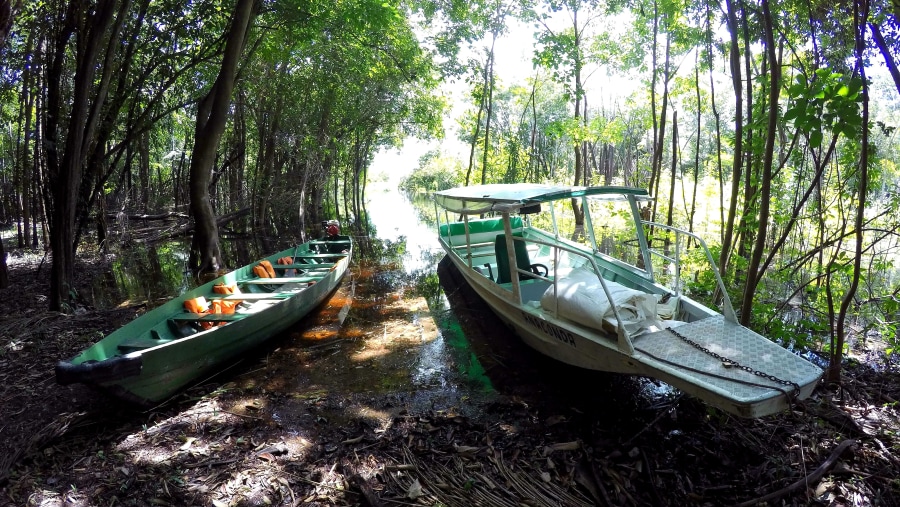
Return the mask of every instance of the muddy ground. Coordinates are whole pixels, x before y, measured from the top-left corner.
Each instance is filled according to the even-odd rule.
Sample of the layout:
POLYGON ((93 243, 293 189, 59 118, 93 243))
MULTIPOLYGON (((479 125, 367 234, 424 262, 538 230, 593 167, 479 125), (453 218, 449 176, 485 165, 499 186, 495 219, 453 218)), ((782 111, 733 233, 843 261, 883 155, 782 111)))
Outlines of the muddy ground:
MULTIPOLYGON (((53 505, 93 506, 422 505, 436 506, 729 505, 900 505, 900 422, 898 416, 900 377, 896 367, 876 369, 851 363, 842 388, 820 386, 812 398, 784 413, 759 420, 736 419, 651 381, 567 369, 523 348, 465 288, 443 284, 465 334, 489 338, 472 346, 494 388, 489 390, 433 372, 424 385, 390 373, 432 330, 408 284, 378 282, 387 266, 354 266, 352 305, 345 325, 335 327, 336 314, 325 311, 215 378, 205 379, 160 407, 137 409, 80 386, 57 386, 53 378, 53 365, 146 310, 146 305, 129 303, 113 310, 96 310, 87 297, 73 315, 47 312, 47 263, 38 270, 41 257, 13 254, 10 259, 11 287, 0 291, 0 495, 0 506, 53 505), (336 380, 348 389, 322 388, 336 380), (376 371, 377 382, 360 374, 376 371), (345 357, 358 361, 349 369, 345 357)), ((79 280, 86 292, 92 278, 108 270, 108 258, 80 259, 79 280)))

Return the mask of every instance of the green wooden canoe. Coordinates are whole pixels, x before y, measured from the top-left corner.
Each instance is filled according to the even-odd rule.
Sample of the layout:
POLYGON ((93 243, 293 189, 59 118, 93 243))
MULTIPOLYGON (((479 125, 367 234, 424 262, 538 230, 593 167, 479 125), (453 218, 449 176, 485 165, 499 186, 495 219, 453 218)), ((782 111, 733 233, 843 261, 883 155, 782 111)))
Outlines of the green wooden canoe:
POLYGON ((349 236, 335 235, 322 240, 311 241, 275 254, 267 258, 275 270, 276 278, 259 278, 252 272, 258 261, 230 272, 152 310, 113 332, 72 359, 58 363, 56 370, 56 381, 62 385, 82 383, 99 388, 125 400, 143 405, 150 405, 164 401, 195 380, 213 373, 232 362, 241 354, 283 331, 325 301, 336 288, 347 271, 352 253, 352 243, 349 236), (184 302, 200 296, 211 302, 217 299, 239 304, 231 314, 202 314, 186 312, 184 302), (236 284, 241 294, 223 295, 213 291, 216 284, 236 284), (278 259, 290 257, 291 264, 277 264, 278 259))

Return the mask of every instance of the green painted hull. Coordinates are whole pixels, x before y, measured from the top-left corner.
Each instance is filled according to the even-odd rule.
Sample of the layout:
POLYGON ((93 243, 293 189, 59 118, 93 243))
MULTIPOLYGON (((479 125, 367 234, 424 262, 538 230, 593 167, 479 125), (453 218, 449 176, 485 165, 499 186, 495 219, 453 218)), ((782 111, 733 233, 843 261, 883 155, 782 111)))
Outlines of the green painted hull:
POLYGON ((192 382, 215 373, 244 353, 285 330, 325 301, 336 288, 347 271, 352 253, 352 243, 346 235, 333 239, 309 242, 277 253, 267 258, 277 270, 273 284, 255 276, 252 270, 258 261, 226 274, 190 291, 148 312, 110 334, 70 360, 60 362, 56 368, 57 382, 61 384, 83 383, 99 388, 125 400, 143 405, 155 404, 167 399, 192 382), (244 301, 234 315, 203 316, 186 313, 184 301, 199 296, 212 300, 218 298, 244 301), (237 284, 243 294, 225 297, 214 293, 213 286, 218 283, 237 284), (295 263, 286 267, 277 265, 277 258, 292 257, 295 263), (202 324, 214 326, 204 330, 202 324))

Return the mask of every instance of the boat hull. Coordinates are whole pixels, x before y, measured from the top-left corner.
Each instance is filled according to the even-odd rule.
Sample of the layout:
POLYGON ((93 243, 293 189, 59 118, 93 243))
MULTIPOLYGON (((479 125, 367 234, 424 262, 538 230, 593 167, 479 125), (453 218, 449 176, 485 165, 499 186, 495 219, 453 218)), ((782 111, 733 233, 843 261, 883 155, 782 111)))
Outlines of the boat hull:
POLYGON ((448 253, 448 257, 465 281, 496 315, 529 346, 543 354, 565 363, 587 369, 625 373, 634 373, 633 368, 627 364, 627 356, 619 352, 614 341, 603 335, 581 329, 570 323, 553 320, 530 308, 523 307, 512 302, 507 292, 489 280, 473 271, 457 256, 448 253))
MULTIPOLYGON (((620 350, 615 336, 562 319, 558 319, 532 306, 517 304, 508 291, 471 268, 445 244, 447 256, 465 281, 492 310, 525 344, 546 356, 567 364, 586 369, 652 377, 661 380, 718 408, 741 417, 752 418, 773 414, 789 408, 794 399, 804 399, 811 394, 821 375, 821 369, 764 337, 744 327, 727 322, 721 315, 715 314, 688 326, 700 327, 708 336, 708 343, 716 342, 721 350, 728 351, 736 358, 777 357, 777 367, 771 373, 785 372, 786 377, 799 378, 797 393, 792 393, 793 387, 766 380, 743 370, 722 367, 722 362, 681 341, 669 331, 662 331, 635 339, 633 354, 620 350), (743 387, 738 394, 728 386, 736 383, 743 387), (741 354, 728 343, 741 342, 741 354), (657 344, 664 337, 668 349, 657 344), (748 351, 747 341, 753 344, 748 351), (692 364, 685 369, 687 361, 692 364)), ((693 327, 682 331, 691 334, 691 338, 698 339, 693 327)))
MULTIPOLYGON (((235 361, 243 354, 282 332, 320 305, 333 293, 348 270, 352 247, 348 251, 328 258, 330 268, 318 270, 312 285, 294 289, 283 294, 277 292, 243 294, 248 298, 255 296, 264 301, 256 311, 243 315, 237 320, 184 337, 162 336, 158 345, 144 337, 135 347, 144 347, 129 351, 136 338, 152 334, 157 337, 166 330, 165 321, 184 315, 183 303, 185 299, 201 296, 214 297, 212 287, 218 283, 230 284, 252 279, 252 265, 235 270, 149 312, 122 327, 70 361, 62 361, 57 367, 57 381, 62 384, 84 383, 108 392, 119 398, 141 405, 152 405, 168 399, 186 386, 214 374, 235 361)), ((297 253, 302 246, 278 253, 268 258, 274 264, 278 258, 297 253)), ((303 248, 300 253, 311 251, 303 248)))

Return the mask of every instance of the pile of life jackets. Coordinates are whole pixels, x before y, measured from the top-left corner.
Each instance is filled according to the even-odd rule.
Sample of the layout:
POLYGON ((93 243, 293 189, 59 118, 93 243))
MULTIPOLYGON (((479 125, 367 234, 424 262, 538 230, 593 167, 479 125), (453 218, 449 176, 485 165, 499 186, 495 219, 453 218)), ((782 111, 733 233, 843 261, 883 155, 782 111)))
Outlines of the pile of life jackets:
POLYGON ((267 260, 264 260, 252 268, 253 273, 257 276, 261 278, 276 278, 276 275, 271 263, 267 260))
MULTIPOLYGON (((243 301, 237 300, 216 299, 211 302, 202 296, 185 300, 184 305, 187 312, 193 313, 202 316, 210 314, 235 314, 235 308, 243 301)), ((263 260, 251 269, 258 278, 276 278, 277 276, 271 262, 267 260, 263 260)), ((236 284, 226 284, 221 282, 213 285, 213 292, 217 294, 226 295, 241 294, 236 284)), ((210 329, 215 326, 221 326, 227 322, 198 322, 203 329, 210 329)), ((288 265, 293 264, 293 257, 285 256, 275 261, 280 265, 288 265)), ((296 273, 296 269, 287 269, 285 275, 290 276, 296 273)))
MULTIPOLYGON (((184 305, 186 311, 197 314, 201 316, 211 314, 231 314, 235 313, 235 308, 243 301, 235 300, 230 300, 216 299, 210 302, 203 296, 199 296, 195 298, 185 300, 184 305)), ((236 284, 225 284, 221 282, 213 286, 213 292, 217 294, 227 295, 240 294, 240 291, 236 284)), ((227 322, 198 322, 203 329, 209 329, 215 326, 225 325, 227 322)))
MULTIPOLYGON (((260 278, 275 278, 277 277, 270 261, 266 260, 262 260, 260 263, 253 267, 252 270, 255 275, 260 278)), ((293 258, 288 256, 277 259, 277 264, 282 265, 289 265, 293 264, 293 258)), ((293 276, 297 273, 295 269, 286 269, 284 275, 285 276, 293 276)))

